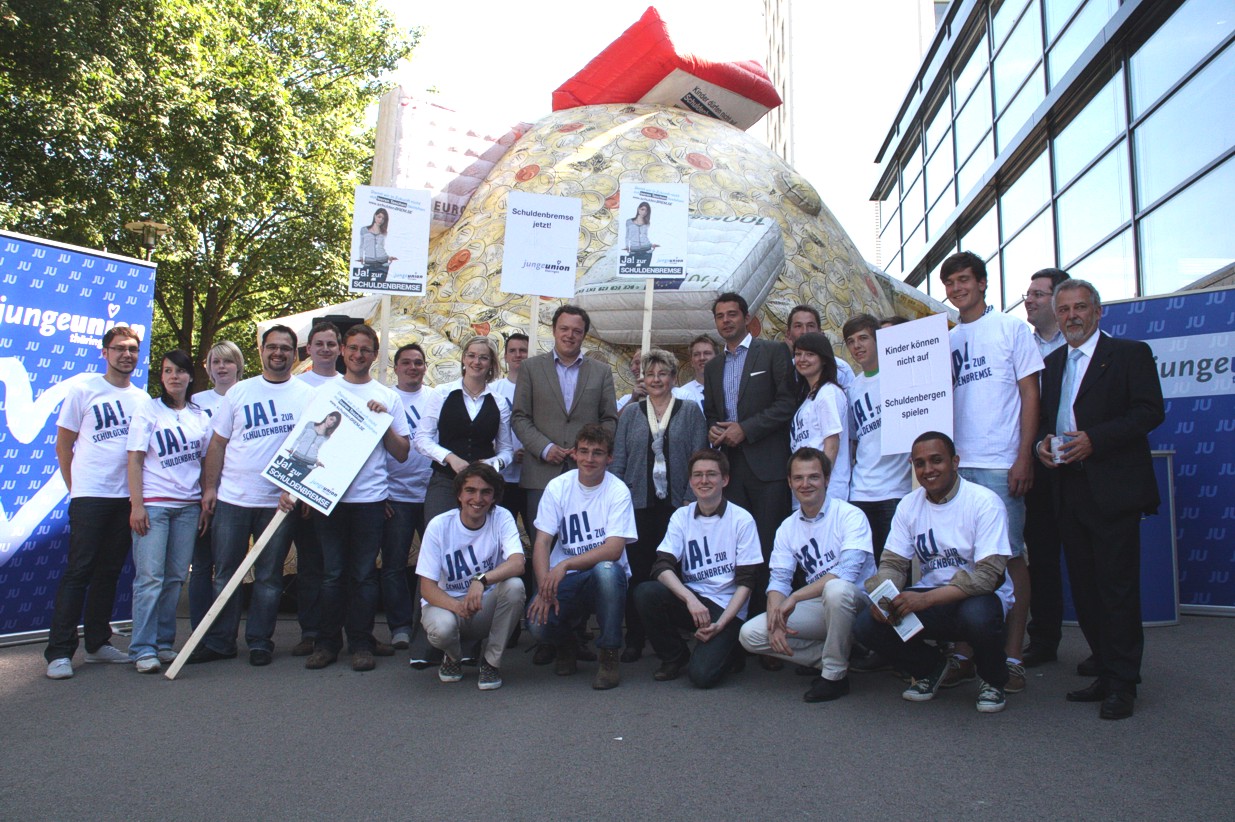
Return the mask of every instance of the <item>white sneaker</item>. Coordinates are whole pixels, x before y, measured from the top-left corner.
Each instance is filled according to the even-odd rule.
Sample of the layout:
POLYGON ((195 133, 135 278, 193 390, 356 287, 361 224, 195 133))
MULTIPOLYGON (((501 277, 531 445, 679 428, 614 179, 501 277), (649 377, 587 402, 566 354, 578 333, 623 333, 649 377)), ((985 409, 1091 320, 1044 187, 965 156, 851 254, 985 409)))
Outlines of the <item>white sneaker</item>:
POLYGON ((157 656, 149 656, 138 659, 135 664, 136 669, 138 673, 158 673, 161 669, 161 663, 157 656))
POLYGON ((72 663, 70 658, 58 658, 51 661, 48 665, 46 673, 47 678, 55 680, 59 680, 72 678, 74 674, 72 663))
POLYGON ((109 644, 105 644, 92 653, 85 654, 85 662, 90 663, 128 663, 131 661, 128 655, 113 646, 109 644))
POLYGON ((169 649, 163 649, 158 651, 157 658, 161 663, 169 664, 175 661, 178 655, 176 651, 169 649))

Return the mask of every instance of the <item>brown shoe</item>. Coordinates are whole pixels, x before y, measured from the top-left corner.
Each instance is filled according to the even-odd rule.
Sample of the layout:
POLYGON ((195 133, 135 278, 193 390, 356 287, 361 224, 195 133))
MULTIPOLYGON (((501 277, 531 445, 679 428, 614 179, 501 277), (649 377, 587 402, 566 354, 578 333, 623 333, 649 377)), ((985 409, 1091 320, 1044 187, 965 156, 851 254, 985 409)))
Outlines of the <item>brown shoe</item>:
POLYGON ((607 690, 618 686, 620 682, 620 649, 599 649, 599 668, 593 681, 592 687, 597 690, 607 690))
POLYGON ((305 668, 312 670, 323 669, 336 662, 338 655, 338 651, 331 651, 322 649, 318 649, 308 656, 305 663, 305 668))
POLYGON ((654 680, 659 681, 671 681, 677 679, 686 669, 689 662, 689 656, 683 659, 672 661, 662 661, 660 665, 653 675, 654 680))
POLYGON ((942 688, 951 688, 976 678, 976 672, 975 665, 972 659, 961 659, 951 655, 947 657, 946 672, 937 687, 942 688))
POLYGON ((1007 668, 1009 675, 1008 681, 1004 688, 1005 693, 1015 694, 1024 691, 1026 687, 1026 672, 1024 666, 1007 661, 1007 668))
POLYGON ((559 676, 567 676, 574 675, 577 671, 577 646, 573 638, 556 647, 556 658, 555 673, 559 676))
POLYGON ((352 655, 351 666, 354 672, 364 672, 374 670, 375 666, 374 652, 364 649, 354 652, 352 655))
POLYGON ((395 649, 393 645, 377 641, 371 653, 375 656, 390 657, 395 655, 395 649))
POLYGON ((291 654, 296 657, 307 656, 313 653, 314 649, 314 638, 303 638, 291 649, 291 654))

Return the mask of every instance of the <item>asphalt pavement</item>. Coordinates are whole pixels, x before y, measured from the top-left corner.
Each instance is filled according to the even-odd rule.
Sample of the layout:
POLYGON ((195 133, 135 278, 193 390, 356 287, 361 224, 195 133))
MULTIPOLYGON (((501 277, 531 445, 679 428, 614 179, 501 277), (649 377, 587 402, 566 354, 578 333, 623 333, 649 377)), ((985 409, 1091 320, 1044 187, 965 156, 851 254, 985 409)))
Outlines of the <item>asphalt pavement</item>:
POLYGON ((1235 658, 1235 619, 1186 616, 1179 626, 1148 628, 1144 678, 1133 719, 1099 721, 1096 705, 1066 703, 1063 693, 1087 683, 1073 671, 1084 650, 1079 630, 1067 628, 1059 662, 1030 670, 1028 687, 999 715, 975 711, 976 682, 942 692, 930 703, 910 703, 899 698, 904 685, 889 674, 851 674, 852 693, 833 703, 810 705, 800 700, 810 681, 790 669, 770 674, 753 662, 713 691, 692 690, 687 681, 654 682, 655 657, 622 667, 622 685, 604 693, 591 690, 592 662, 567 679, 532 664, 527 639, 503 661, 504 688, 481 693, 472 667, 461 684, 442 684, 434 671, 409 669, 406 652, 379 660, 375 672, 353 673, 345 660, 323 671, 307 671, 288 651, 298 637, 295 619, 280 620, 274 664, 252 669, 242 644, 239 659, 185 667, 177 681, 136 673, 131 665, 84 665, 79 649, 73 680, 47 681, 41 644, 0 649, 0 820, 430 819, 983 819, 1235 819, 1229 796, 1235 784, 1231 742, 1235 725, 1226 689, 1235 658))

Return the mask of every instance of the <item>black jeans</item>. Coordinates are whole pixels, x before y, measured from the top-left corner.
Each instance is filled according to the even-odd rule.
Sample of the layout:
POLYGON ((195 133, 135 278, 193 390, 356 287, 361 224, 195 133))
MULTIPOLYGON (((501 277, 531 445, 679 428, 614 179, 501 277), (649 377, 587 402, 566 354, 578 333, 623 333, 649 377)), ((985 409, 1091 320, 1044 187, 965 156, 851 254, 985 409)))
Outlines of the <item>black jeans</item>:
POLYGON ((900 499, 891 499, 878 501, 849 501, 865 514, 872 531, 873 548, 876 564, 879 562, 887 539, 894 514, 900 499))
POLYGON ((1034 484, 1025 497, 1026 513, 1024 536, 1029 564, 1031 598, 1030 603, 1030 618, 1027 631, 1034 647, 1056 649, 1061 640, 1063 611, 1062 565, 1062 548, 1058 516, 1055 504, 1055 473, 1040 464, 1035 464, 1034 484))
MULTIPOLYGON (((689 656, 687 672, 692 684, 700 688, 710 688, 718 684, 729 670, 733 657, 740 650, 739 637, 743 621, 735 617, 722 631, 706 642, 696 642, 692 654, 679 630, 694 630, 694 623, 686 604, 659 581, 653 580, 640 585, 636 590, 635 599, 648 638, 658 657, 665 662, 683 661, 689 656)), ((719 618, 725 609, 706 597, 697 597, 709 611, 713 621, 719 618)))
POLYGON ((72 658, 77 648, 79 618, 84 626, 86 651, 93 652, 110 641, 112 634, 110 624, 118 579, 131 547, 132 533, 129 526, 130 502, 128 498, 105 498, 84 497, 71 499, 69 505, 70 540, 66 567, 57 590, 45 658, 49 661, 60 658, 72 658))
POLYGON ((675 509, 670 500, 656 500, 650 507, 634 510, 638 538, 636 542, 628 545, 626 550, 631 572, 627 593, 625 646, 642 649, 646 641, 646 634, 635 602, 635 592, 638 586, 650 579, 650 571, 655 559, 656 550, 664 539, 670 519, 675 509))
POLYGON ((926 644, 926 640, 969 642, 974 650, 974 660, 978 675, 989 684, 1002 688, 1009 681, 1004 648, 1004 620, 1002 602, 992 593, 925 609, 916 613, 925 628, 908 641, 902 641, 892 626, 875 621, 868 607, 859 614, 854 626, 855 637, 864 646, 875 651, 898 668, 918 679, 936 672, 944 660, 942 650, 926 644))

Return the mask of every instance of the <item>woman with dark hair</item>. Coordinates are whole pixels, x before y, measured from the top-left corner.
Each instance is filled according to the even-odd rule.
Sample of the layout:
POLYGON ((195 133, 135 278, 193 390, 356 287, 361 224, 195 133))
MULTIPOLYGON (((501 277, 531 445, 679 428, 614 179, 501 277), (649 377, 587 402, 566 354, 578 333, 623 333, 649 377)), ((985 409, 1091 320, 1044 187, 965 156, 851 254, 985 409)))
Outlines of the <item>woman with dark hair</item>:
POLYGON ((851 466, 847 399, 837 380, 837 363, 834 352, 826 335, 818 332, 809 332, 798 337, 794 344, 794 363, 800 378, 800 405, 791 425, 791 451, 809 446, 823 451, 834 464, 827 491, 827 497, 848 501, 851 466))
POLYGON ((192 359, 184 352, 176 349, 163 356, 160 375, 161 391, 159 399, 143 404, 130 423, 127 442, 134 568, 132 607, 133 630, 129 653, 140 673, 155 673, 175 658, 176 609, 192 556, 197 532, 205 530, 209 517, 201 510, 201 462, 209 436, 209 416, 189 400, 194 384, 192 359))
POLYGON ((638 541, 627 546, 627 556, 631 570, 627 599, 625 648, 621 657, 622 662, 635 662, 641 657, 646 638, 634 601, 635 587, 649 579, 657 548, 664 539, 670 518, 676 509, 694 499, 688 483, 690 455, 707 444, 706 423, 698 405, 692 401, 675 398, 672 394, 678 370, 677 360, 668 351, 652 348, 641 359, 647 397, 628 404, 619 417, 610 472, 624 481, 631 491, 638 541))
POLYGON ((635 217, 627 220, 625 250, 635 258, 632 264, 642 267, 650 266, 652 251, 658 246, 650 241, 648 232, 650 225, 650 204, 642 201, 637 208, 635 217))
POLYGON ((303 481, 304 477, 315 468, 323 465, 319 459, 319 453, 321 448, 340 425, 342 416, 338 410, 329 412, 321 421, 307 425, 288 450, 289 472, 295 473, 297 481, 303 481))
POLYGON ((397 258, 388 256, 385 247, 385 243, 389 225, 389 214, 385 208, 378 208, 375 212, 370 225, 360 230, 359 239, 359 260, 372 274, 376 279, 379 274, 383 279, 388 272, 390 263, 397 261, 397 258))

